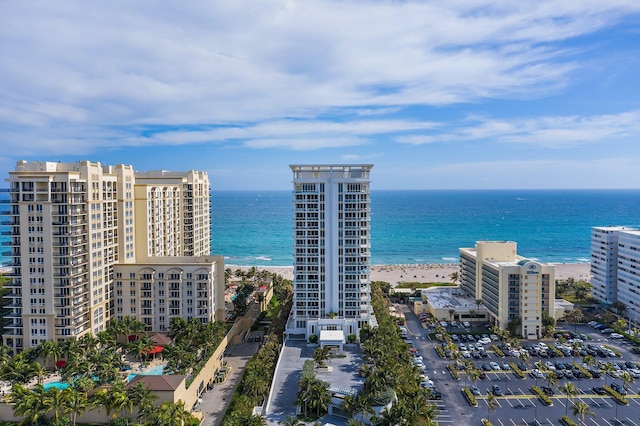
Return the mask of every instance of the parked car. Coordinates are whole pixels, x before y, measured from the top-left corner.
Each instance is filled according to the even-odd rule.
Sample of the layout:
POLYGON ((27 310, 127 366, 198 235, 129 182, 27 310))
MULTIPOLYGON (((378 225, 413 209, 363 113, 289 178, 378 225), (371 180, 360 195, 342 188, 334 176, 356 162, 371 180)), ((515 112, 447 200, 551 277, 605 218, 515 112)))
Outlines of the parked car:
POLYGON ((611 388, 617 392, 622 395, 626 395, 627 393, 626 389, 624 389, 624 387, 616 383, 612 383, 614 384, 611 384, 611 388))
POLYGON ((500 367, 498 363, 494 362, 490 362, 489 364, 492 370, 500 370, 500 367))
POLYGON ((477 396, 481 394, 477 386, 476 385, 472 385, 470 388, 471 392, 475 395, 477 395, 477 396))
POLYGON ((611 333, 610 336, 611 339, 621 339, 625 337, 621 334, 617 333, 611 333))
POLYGON ((498 385, 493 385, 492 389, 492 393, 496 396, 504 396, 504 394, 503 392, 498 385))
POLYGON ((554 394, 554 392, 552 388, 550 387, 541 387, 542 391, 548 396, 553 396, 554 394))
POLYGON ((603 334, 610 334, 614 332, 615 330, 611 328, 605 328, 600 331, 603 334))
POLYGON ((606 390, 602 387, 594 387, 592 388, 593 392, 594 392, 599 395, 605 395, 607 394, 606 390))
POLYGON ((464 321, 463 324, 464 327, 466 328, 470 328, 471 325, 470 324, 468 321, 464 321))
POLYGON ((544 376, 544 375, 541 370, 537 369, 533 369, 529 374, 534 378, 543 378, 544 376))

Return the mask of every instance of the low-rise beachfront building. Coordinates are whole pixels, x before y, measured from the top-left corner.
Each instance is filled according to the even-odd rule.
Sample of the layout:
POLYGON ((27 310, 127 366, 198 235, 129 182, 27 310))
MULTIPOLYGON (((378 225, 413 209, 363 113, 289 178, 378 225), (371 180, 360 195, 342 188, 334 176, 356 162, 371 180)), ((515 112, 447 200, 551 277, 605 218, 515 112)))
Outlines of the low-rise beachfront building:
POLYGON ((488 309, 481 304, 477 304, 475 299, 459 288, 451 287, 432 287, 421 291, 421 301, 414 301, 414 311, 417 315, 421 312, 432 314, 437 321, 448 321, 469 322, 472 326, 489 321, 489 314, 488 309))
POLYGON ((115 264, 114 269, 114 288, 115 318, 122 319, 126 316, 135 317, 147 325, 147 330, 154 332, 166 332, 169 328, 172 319, 176 317, 185 319, 196 318, 203 324, 216 320, 225 321, 224 290, 224 262, 222 256, 199 256, 197 257, 150 257, 146 261, 133 264, 115 264))
POLYGON ((320 336, 322 330, 341 330, 346 338, 350 334, 358 335, 361 327, 374 321, 370 292, 370 172, 373 165, 290 165, 293 175, 294 245, 293 307, 287 327, 287 334, 308 337, 312 335, 320 336))
POLYGON ((460 248, 461 270, 461 288, 475 299, 479 299, 488 310, 492 323, 503 330, 510 326, 526 339, 540 339, 543 329, 542 320, 544 314, 555 317, 555 265, 542 263, 517 255, 517 243, 509 241, 480 241, 472 248, 460 248))

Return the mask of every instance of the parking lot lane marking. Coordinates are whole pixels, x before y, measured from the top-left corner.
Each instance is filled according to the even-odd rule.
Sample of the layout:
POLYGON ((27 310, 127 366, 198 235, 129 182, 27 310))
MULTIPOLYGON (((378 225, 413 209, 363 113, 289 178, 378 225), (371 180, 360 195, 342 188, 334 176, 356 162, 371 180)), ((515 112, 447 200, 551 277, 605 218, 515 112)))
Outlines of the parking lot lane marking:
POLYGON ((633 421, 633 420, 628 417, 625 419, 627 420, 632 424, 635 426, 638 426, 638 424, 633 421))
POLYGON ((553 426, 555 424, 548 418, 546 418, 546 420, 549 424, 553 426))

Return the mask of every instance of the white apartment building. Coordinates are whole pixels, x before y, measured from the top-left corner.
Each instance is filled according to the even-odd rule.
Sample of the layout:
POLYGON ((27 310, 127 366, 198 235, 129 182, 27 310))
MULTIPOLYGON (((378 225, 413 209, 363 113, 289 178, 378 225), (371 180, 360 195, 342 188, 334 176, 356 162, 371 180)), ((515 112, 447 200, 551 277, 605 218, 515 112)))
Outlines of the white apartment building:
POLYGON ((187 319, 196 318, 204 324, 216 320, 224 320, 224 264, 222 256, 200 256, 196 257, 153 257, 144 262, 138 262, 134 264, 115 264, 114 299, 116 308, 115 317, 122 320, 126 316, 136 317, 147 325, 148 330, 155 332, 163 332, 168 330, 172 318, 178 317, 187 319))
POLYGON ((508 241, 480 241, 472 248, 460 248, 461 272, 461 288, 476 299, 480 299, 489 312, 493 324, 505 330, 511 322, 517 324, 516 330, 526 339, 540 339, 543 330, 542 319, 543 312, 554 318, 555 282, 555 267, 525 258, 517 254, 517 243, 508 241))
POLYGON ((617 301, 624 303, 626 307, 626 315, 635 326, 640 319, 640 230, 628 230, 620 233, 618 243, 617 301))
POLYGON ((618 300, 618 243, 619 235, 625 231, 632 231, 635 229, 621 226, 614 227, 595 227, 592 229, 591 246, 591 275, 592 295, 597 299, 606 304, 610 304, 618 300))
POLYGON ((635 228, 619 226, 611 227, 594 227, 592 231, 591 248, 591 272, 592 276, 591 283, 593 287, 592 295, 605 304, 620 302, 625 304, 628 317, 634 322, 640 321, 640 230, 635 228))
MULTIPOLYGON (((322 331, 342 331, 344 337, 350 334, 358 335, 360 327, 375 321, 371 307, 370 284, 370 172, 374 165, 290 165, 293 175, 294 233, 294 288, 292 313, 287 329, 290 334, 318 335, 322 338, 322 331)), ((326 333, 335 339, 336 333, 326 333)))
MULTIPOLYGON (((75 339, 85 334, 104 330, 114 311, 113 284, 114 264, 132 264, 136 262, 137 245, 148 247, 146 236, 136 236, 137 215, 148 216, 148 210, 136 209, 136 173, 130 165, 107 166, 96 162, 82 161, 74 163, 40 162, 18 161, 14 171, 9 171, 9 210, 2 213, 10 219, 4 224, 9 226, 10 241, 5 244, 11 248, 5 255, 11 257, 11 282, 6 286, 10 291, 6 294, 9 323, 3 336, 3 343, 17 352, 47 340, 75 339)), ((205 218, 208 233, 209 213, 207 200, 205 218)), ((157 250, 155 254, 165 256, 164 252, 157 250)), ((205 191, 208 198, 208 179, 205 191)), ((176 214, 184 217, 179 209, 176 214)))

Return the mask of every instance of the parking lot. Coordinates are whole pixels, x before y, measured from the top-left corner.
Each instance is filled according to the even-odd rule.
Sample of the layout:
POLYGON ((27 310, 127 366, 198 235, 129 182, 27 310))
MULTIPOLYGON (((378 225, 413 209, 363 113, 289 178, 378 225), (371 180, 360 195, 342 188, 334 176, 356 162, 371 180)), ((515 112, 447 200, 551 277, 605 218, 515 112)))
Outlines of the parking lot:
MULTIPOLYGON (((540 355, 530 355, 526 363, 520 358, 507 353, 505 357, 499 357, 490 347, 491 343, 483 345, 487 355, 475 358, 471 356, 459 359, 476 364, 486 377, 476 381, 478 407, 471 407, 460 390, 465 386, 470 387, 473 383, 465 377, 464 371, 459 371, 460 379, 455 381, 446 366, 452 361, 440 357, 435 349, 441 342, 429 339, 429 333, 435 331, 425 329, 420 321, 405 305, 400 308, 405 313, 409 338, 423 360, 425 372, 435 388, 443 397, 435 402, 440 410, 437 420, 439 425, 481 425, 481 418, 489 418, 494 425, 559 425, 561 416, 567 415, 579 424, 581 419, 572 415, 573 403, 584 402, 594 415, 585 417, 585 425, 614 425, 619 424, 640 426, 640 397, 638 399, 639 383, 629 383, 626 397, 630 405, 620 405, 608 394, 600 395, 593 390, 615 384, 624 389, 622 379, 614 377, 620 373, 604 374, 601 370, 604 363, 611 362, 622 370, 625 362, 638 363, 640 358, 630 351, 631 345, 623 339, 613 339, 586 325, 575 326, 578 340, 583 340, 582 346, 588 356, 587 345, 601 349, 600 354, 596 351, 593 357, 601 366, 589 367, 600 371, 598 378, 576 377, 577 369, 569 367, 568 379, 563 372, 556 385, 547 383, 548 365, 560 372, 564 370, 556 367, 556 363, 572 365, 573 361, 581 365, 583 356, 580 352, 565 356, 561 351, 550 350, 540 355), (530 388, 534 385, 551 388, 552 406, 546 406, 530 388), (569 381, 577 387, 579 394, 569 399, 558 389, 569 381), (504 370, 505 364, 514 363, 526 368, 523 380, 510 370, 504 370), (488 395, 496 387, 495 398, 497 405, 495 411, 489 412, 487 401, 488 395), (541 378, 532 373, 535 367, 534 363, 542 363, 541 378), (607 347, 620 354, 612 356, 607 347)), ((453 328, 451 334, 465 334, 466 330, 462 328, 453 328)), ((550 339, 543 342, 548 347, 559 341, 550 339)), ((522 346, 532 346, 540 342, 525 341, 522 346)), ((477 332, 491 334, 488 330, 477 332)), ((459 335, 458 348, 462 340, 459 335)), ((569 331, 575 331, 573 324, 569 331)))

